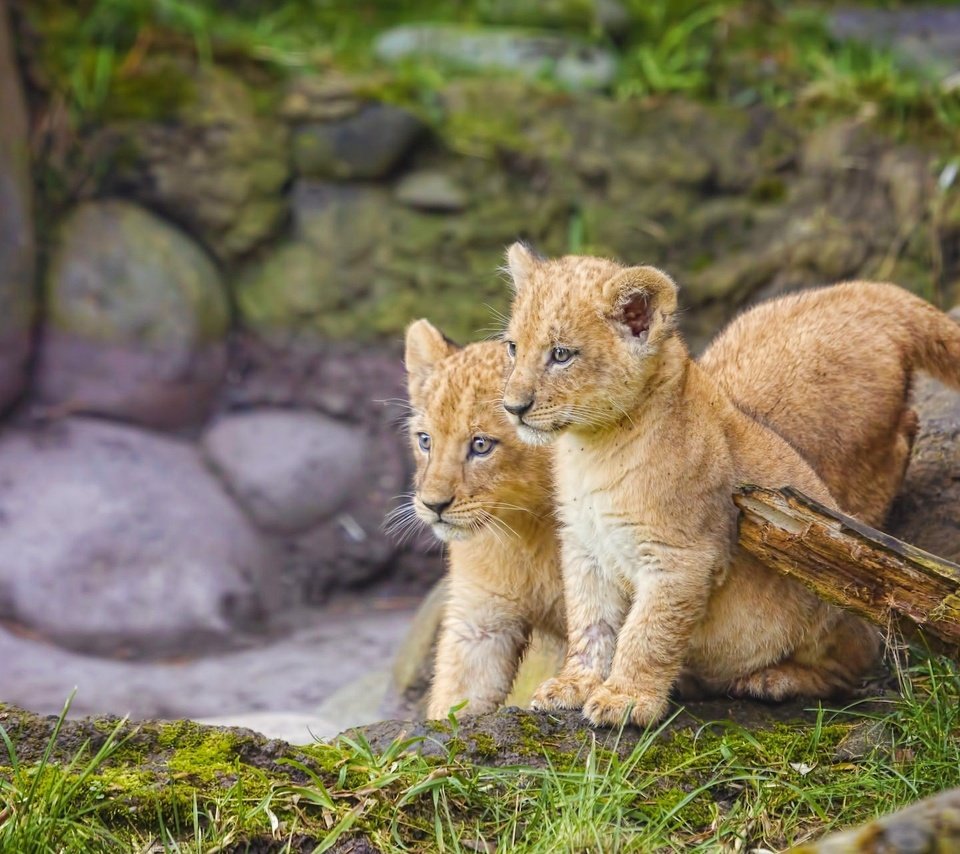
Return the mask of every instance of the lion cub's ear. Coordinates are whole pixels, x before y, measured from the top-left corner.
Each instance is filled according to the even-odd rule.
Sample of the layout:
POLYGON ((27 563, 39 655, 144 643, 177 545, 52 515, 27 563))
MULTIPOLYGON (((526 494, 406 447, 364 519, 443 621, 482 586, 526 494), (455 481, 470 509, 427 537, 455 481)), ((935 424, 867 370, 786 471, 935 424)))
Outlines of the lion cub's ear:
POLYGON ((457 345, 445 336, 426 319, 419 319, 411 324, 406 330, 404 362, 408 376, 408 383, 411 394, 415 394, 432 371, 435 365, 459 349, 457 345))
POLYGON ((606 312, 611 321, 619 327, 625 338, 644 344, 661 329, 672 327, 672 320, 677 308, 677 286, 669 276, 656 268, 647 266, 627 268, 603 284, 603 298, 608 308, 606 312))
POLYGON ((514 292, 519 292, 531 276, 534 271, 543 259, 534 252, 524 242, 517 241, 509 247, 506 254, 507 268, 512 280, 514 292))

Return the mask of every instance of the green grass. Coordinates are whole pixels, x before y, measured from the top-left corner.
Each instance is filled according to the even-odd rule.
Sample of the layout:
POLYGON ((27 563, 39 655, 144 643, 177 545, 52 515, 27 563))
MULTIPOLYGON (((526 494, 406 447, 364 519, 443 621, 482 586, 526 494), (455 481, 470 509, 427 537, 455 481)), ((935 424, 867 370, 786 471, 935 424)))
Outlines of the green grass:
POLYGON ((54 728, 53 735, 41 759, 35 764, 24 766, 18 760, 16 748, 4 728, 0 725, 0 738, 6 751, 6 773, 0 772, 0 851, 28 854, 54 854, 61 851, 94 852, 118 850, 119 841, 97 817, 102 807, 102 792, 90 783, 94 774, 124 743, 117 735, 123 723, 117 724, 98 751, 90 752, 87 744, 82 745, 66 765, 55 765, 50 760, 52 749, 70 705, 68 700, 54 728))
MULTIPOLYGON (((626 0, 632 23, 623 39, 614 44, 587 22, 567 27, 578 38, 604 43, 619 53, 622 68, 612 95, 621 98, 649 98, 677 92, 702 99, 747 104, 757 101, 827 114, 857 115, 911 136, 945 136, 955 144, 960 123, 960 93, 942 91, 935 80, 897 63, 889 50, 834 40, 827 32, 819 5, 764 2, 745 4, 731 0, 626 0)), ((61 93, 79 122, 94 121, 108 111, 111 97, 151 54, 175 52, 201 60, 260 67, 281 77, 291 72, 322 72, 333 66, 356 70, 374 69, 369 46, 378 31, 408 20, 483 22, 489 0, 408 0, 386 4, 365 0, 286 0, 278 5, 250 0, 232 6, 207 0, 39 0, 27 4, 26 13, 41 40, 41 58, 55 89, 61 93)), ((381 84, 383 96, 415 103, 430 113, 437 92, 452 78, 469 72, 428 62, 410 62, 381 84)))
POLYGON ((237 762, 228 778, 198 782, 190 798, 166 803, 164 790, 143 794, 117 784, 123 774, 103 770, 125 755, 115 728, 97 753, 83 745, 65 765, 50 762, 52 743, 41 760, 27 767, 16 759, 16 747, 1 729, 10 764, 0 769, 0 851, 37 852, 137 851, 202 852, 242 849, 246 840, 273 839, 279 850, 293 850, 301 834, 320 841, 319 851, 328 850, 341 838, 360 832, 383 850, 464 852, 491 850, 527 853, 557 851, 696 851, 779 849, 816 838, 828 830, 863 822, 960 783, 960 670, 943 659, 922 659, 903 675, 903 697, 889 700, 883 713, 821 710, 815 723, 752 733, 722 721, 664 738, 653 728, 625 758, 589 742, 577 756, 547 753, 547 768, 475 766, 463 760, 455 727, 449 749, 442 759, 427 759, 406 751, 415 742, 399 741, 379 754, 361 737, 306 749, 307 761, 286 761, 303 782, 296 784, 276 778, 265 788, 263 772, 237 762), (849 758, 837 751, 854 724, 870 727, 874 746, 849 758), (156 810, 138 814, 125 806, 138 797, 155 797, 156 810))

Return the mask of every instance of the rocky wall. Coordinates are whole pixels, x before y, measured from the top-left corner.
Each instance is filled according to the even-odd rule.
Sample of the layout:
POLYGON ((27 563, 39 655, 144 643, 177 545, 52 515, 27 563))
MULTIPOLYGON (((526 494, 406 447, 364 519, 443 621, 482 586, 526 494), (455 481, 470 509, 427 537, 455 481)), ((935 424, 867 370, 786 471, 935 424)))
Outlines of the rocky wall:
MULTIPOLYGON (((491 21, 468 35, 454 27, 387 31, 375 44, 381 67, 363 74, 331 69, 277 76, 240 61, 200 62, 180 45, 161 45, 123 65, 91 122, 66 122, 46 69, 34 18, 20 14, 17 45, 31 101, 43 251, 39 285, 43 309, 27 401, 0 434, 0 617, 62 642, 93 649, 120 642, 142 655, 239 638, 269 626, 272 613, 292 601, 318 602, 332 590, 391 573, 433 578, 440 566, 427 537, 402 550, 382 534, 380 521, 407 483, 409 468, 395 400, 405 397, 399 344, 408 321, 424 315, 463 342, 495 331, 509 296, 498 271, 505 245, 523 237, 545 252, 587 251, 665 267, 682 283, 683 329, 696 349, 741 307, 784 291, 854 277, 888 278, 941 303, 956 295, 960 266, 960 193, 937 180, 939 161, 933 151, 896 144, 859 118, 811 125, 793 113, 669 98, 618 101, 607 92, 615 56, 554 31, 519 35, 508 4, 490 4, 491 21), (473 75, 449 77, 427 108, 405 96, 391 64, 426 45, 439 57, 470 54, 473 75), (93 628, 104 614, 74 606, 105 595, 137 604, 105 639, 93 628)), ((11 68, 10 36, 0 18, 0 97, 8 120, 0 131, 0 289, 1 405, 22 394, 33 277, 26 121, 11 68)), ((616 3, 588 5, 600 26, 617 31, 616 3)))

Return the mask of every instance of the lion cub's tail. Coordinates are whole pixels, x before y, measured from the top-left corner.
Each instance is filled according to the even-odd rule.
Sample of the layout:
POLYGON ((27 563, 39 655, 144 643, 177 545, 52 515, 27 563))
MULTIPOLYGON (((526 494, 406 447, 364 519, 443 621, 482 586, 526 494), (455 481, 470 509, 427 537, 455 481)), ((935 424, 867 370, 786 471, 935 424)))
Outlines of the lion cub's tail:
POLYGON ((908 346, 907 355, 914 369, 924 370, 942 383, 960 390, 960 323, 920 298, 906 293, 909 298, 905 304, 906 311, 905 324, 908 334, 908 346))

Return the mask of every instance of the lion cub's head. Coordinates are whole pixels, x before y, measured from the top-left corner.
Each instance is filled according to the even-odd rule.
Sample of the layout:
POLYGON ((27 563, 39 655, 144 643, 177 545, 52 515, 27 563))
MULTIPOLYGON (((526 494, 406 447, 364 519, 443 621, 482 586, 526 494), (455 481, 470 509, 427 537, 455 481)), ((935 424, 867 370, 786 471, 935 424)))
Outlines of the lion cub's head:
POLYGON ((416 514, 442 540, 464 539, 487 527, 505 537, 512 537, 519 517, 537 518, 550 498, 549 460, 544 453, 524 446, 507 420, 500 403, 507 358, 501 342, 480 342, 461 348, 449 341, 426 320, 418 320, 407 329, 405 361, 411 410, 409 434, 416 465, 413 505, 416 514))
POLYGON ((546 444, 567 429, 591 431, 625 419, 658 369, 658 357, 667 340, 675 337, 676 285, 667 275, 652 266, 625 267, 607 259, 572 255, 556 259, 542 259, 518 242, 508 249, 507 261, 515 292, 510 322, 505 336, 507 351, 512 364, 504 389, 503 405, 522 439, 531 444, 546 444))

